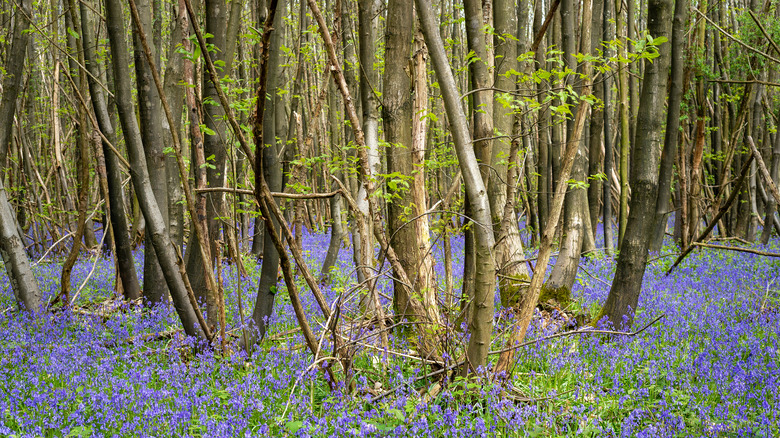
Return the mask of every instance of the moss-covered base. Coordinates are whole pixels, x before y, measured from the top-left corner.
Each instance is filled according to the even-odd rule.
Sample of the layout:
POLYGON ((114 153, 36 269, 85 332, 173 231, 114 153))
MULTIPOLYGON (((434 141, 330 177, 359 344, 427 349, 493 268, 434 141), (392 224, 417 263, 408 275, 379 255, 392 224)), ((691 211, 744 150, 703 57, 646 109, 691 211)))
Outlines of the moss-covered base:
POLYGON ((565 286, 557 287, 558 288, 550 287, 546 284, 542 286, 538 302, 539 304, 552 305, 559 308, 565 308, 571 303, 571 290, 565 286))
POLYGON ((501 303, 503 307, 516 307, 527 290, 530 283, 530 279, 528 275, 523 274, 521 275, 516 275, 504 276, 499 279, 499 288, 501 303))

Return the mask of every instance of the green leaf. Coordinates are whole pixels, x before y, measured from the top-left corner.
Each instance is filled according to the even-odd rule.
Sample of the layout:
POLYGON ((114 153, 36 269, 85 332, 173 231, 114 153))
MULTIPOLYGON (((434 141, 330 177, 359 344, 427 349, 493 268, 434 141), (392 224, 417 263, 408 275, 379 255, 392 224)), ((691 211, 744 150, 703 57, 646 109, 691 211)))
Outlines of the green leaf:
POLYGON ((295 420, 297 421, 291 421, 286 423, 286 426, 285 426, 290 433, 295 433, 303 426, 303 422, 299 420, 295 420))
POLYGON ((215 131, 214 131, 206 126, 205 124, 199 124, 200 128, 203 133, 211 136, 216 135, 215 131))
POLYGON ((393 408, 389 410, 388 409, 388 413, 393 415, 395 419, 399 421, 404 422, 405 420, 404 414, 399 409, 393 408))
POLYGON ((66 437, 81 437, 92 436, 93 432, 92 428, 88 426, 77 426, 72 428, 66 437))
POLYGON ((652 39, 651 44, 654 45, 659 45, 664 43, 668 41, 668 38, 664 36, 662 36, 652 39))

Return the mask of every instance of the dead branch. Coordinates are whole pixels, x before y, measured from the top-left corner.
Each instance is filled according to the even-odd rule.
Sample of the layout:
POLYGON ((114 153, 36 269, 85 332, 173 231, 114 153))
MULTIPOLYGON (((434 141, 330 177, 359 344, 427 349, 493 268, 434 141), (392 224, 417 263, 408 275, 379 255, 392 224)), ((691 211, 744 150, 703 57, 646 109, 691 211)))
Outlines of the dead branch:
POLYGON ((729 250, 748 253, 765 256, 772 257, 780 257, 780 253, 776 253, 758 250, 750 248, 746 248, 733 246, 719 245, 700 242, 695 242, 691 245, 702 247, 717 249, 729 250))

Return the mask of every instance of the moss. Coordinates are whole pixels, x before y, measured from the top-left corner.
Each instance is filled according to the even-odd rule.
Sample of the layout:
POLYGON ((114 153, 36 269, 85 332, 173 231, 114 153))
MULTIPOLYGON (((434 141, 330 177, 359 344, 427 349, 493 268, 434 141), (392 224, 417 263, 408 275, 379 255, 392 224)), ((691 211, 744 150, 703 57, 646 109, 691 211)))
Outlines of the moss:
POLYGON ((539 298, 538 303, 547 303, 548 301, 552 301, 562 308, 568 306, 571 301, 571 290, 564 286, 554 288, 548 287, 545 283, 542 288, 539 298))
POLYGON ((499 287, 502 307, 513 307, 517 306, 528 287, 530 282, 529 276, 524 274, 519 275, 505 276, 499 279, 499 287))

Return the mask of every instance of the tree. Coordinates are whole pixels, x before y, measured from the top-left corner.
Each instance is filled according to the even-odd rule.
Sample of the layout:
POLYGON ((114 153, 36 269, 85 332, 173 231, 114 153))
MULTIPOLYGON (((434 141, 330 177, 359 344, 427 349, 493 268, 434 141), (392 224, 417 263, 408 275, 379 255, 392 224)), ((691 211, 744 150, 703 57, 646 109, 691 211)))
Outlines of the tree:
POLYGON ((671 0, 648 0, 648 31, 655 44, 659 46, 659 57, 653 60, 647 60, 644 65, 645 74, 640 97, 637 121, 635 154, 631 182, 633 189, 628 220, 617 263, 616 273, 608 296, 601 313, 615 327, 631 326, 642 284, 642 279, 646 268, 649 245, 655 220, 655 208, 658 196, 659 174, 658 169, 662 142, 663 112, 667 86, 667 73, 670 62, 668 39, 670 34, 670 18, 672 7, 671 0))
POLYGON ((13 127, 13 120, 25 62, 29 35, 27 31, 29 24, 28 18, 32 13, 32 1, 22 0, 17 11, 13 32, 13 37, 9 51, 9 61, 6 66, 6 75, 3 80, 3 94, 0 103, 0 156, 2 160, 0 164, 0 250, 19 309, 37 312, 41 305, 41 294, 35 277, 31 270, 24 244, 17 230, 17 222, 11 208, 3 181, 5 159, 13 127))
POLYGON ((683 92, 684 49, 684 33, 687 19, 688 7, 686 0, 676 0, 674 10, 671 41, 671 80, 669 84, 668 108, 666 116, 666 125, 663 150, 661 156, 658 195, 656 206, 656 223, 650 247, 650 251, 660 251, 666 231, 671 201, 671 187, 674 169, 674 164, 677 158, 677 145, 680 127, 680 109, 683 92))
POLYGON ((431 5, 430 0, 415 0, 422 30, 441 89, 446 111, 452 131, 460 168, 473 215, 476 265, 474 295, 470 305, 469 330, 471 334, 467 350, 468 369, 475 370, 485 365, 489 348, 493 325, 495 282, 495 263, 491 254, 495 241, 491 224, 491 215, 485 184, 479 169, 477 157, 472 147, 468 123, 459 100, 459 94, 447 58, 431 5))
POLYGON ((193 296, 186 283, 188 280, 182 269, 183 262, 177 254, 168 234, 166 224, 154 193, 143 153, 144 146, 135 116, 128 68, 130 64, 128 51, 123 37, 125 27, 122 15, 122 7, 117 0, 105 0, 106 21, 111 49, 117 108, 128 150, 130 169, 133 185, 146 221, 153 249, 160 263, 165 282, 170 291, 175 307, 184 327, 185 333, 204 339, 209 335, 208 329, 200 314, 193 296))
MULTIPOLYGON (((282 191, 282 174, 278 156, 280 146, 276 142, 275 115, 277 103, 274 91, 277 85, 280 61, 281 30, 286 8, 286 0, 279 0, 275 14, 271 38, 268 55, 268 79, 267 88, 270 92, 265 104, 264 112, 255 116, 261 118, 263 126, 262 141, 257 153, 262 155, 262 169, 255 168, 255 172, 263 172, 265 180, 272 191, 282 191)), ((252 315, 251 324, 256 327, 260 337, 264 337, 266 330, 266 322, 272 313, 279 268, 279 255, 273 243, 270 228, 271 224, 277 231, 280 225, 275 217, 265 217, 266 229, 263 235, 265 240, 263 254, 263 261, 255 305, 252 315)), ((260 23, 263 23, 269 12, 264 10, 260 23)), ((255 184, 259 185, 257 174, 255 184)))
POLYGON ((514 138, 515 109, 510 96, 514 90, 517 78, 514 74, 518 66, 517 57, 518 53, 515 34, 517 33, 517 10, 513 1, 499 0, 495 2, 495 34, 494 38, 496 65, 494 76, 495 87, 500 90, 505 90, 505 94, 499 94, 494 101, 492 110, 496 137, 492 149, 491 168, 496 174, 488 180, 488 190, 494 230, 498 237, 495 252, 499 278, 498 282, 503 307, 511 307, 523 293, 530 277, 526 265, 522 260, 525 256, 516 215, 513 210, 505 210, 507 202, 513 203, 515 181, 509 178, 509 167, 518 165, 510 159, 510 145, 512 141, 521 141, 514 138))

